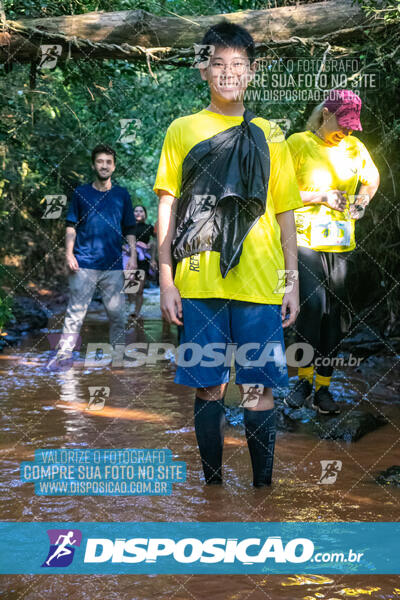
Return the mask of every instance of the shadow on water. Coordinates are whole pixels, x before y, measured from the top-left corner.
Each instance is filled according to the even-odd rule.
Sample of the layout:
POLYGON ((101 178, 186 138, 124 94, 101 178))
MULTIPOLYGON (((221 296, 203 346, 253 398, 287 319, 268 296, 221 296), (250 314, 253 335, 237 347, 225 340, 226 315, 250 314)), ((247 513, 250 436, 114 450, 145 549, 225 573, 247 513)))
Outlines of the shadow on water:
MULTIPOLYGON (((85 367, 83 359, 86 343, 106 343, 108 330, 101 306, 93 303, 83 330, 83 351, 72 367, 64 371, 48 371, 45 367, 50 354, 45 332, 26 338, 21 346, 0 355, 1 389, 1 520, 23 521, 311 521, 397 521, 399 517, 400 491, 393 487, 378 485, 374 479, 376 473, 400 462, 398 443, 400 426, 396 392, 398 383, 392 370, 393 358, 382 357, 368 369, 340 371, 334 376, 335 393, 345 396, 350 406, 358 404, 367 390, 375 390, 361 403, 371 404, 388 419, 387 425, 368 434, 355 443, 323 440, 305 433, 278 432, 273 485, 269 490, 255 490, 251 485, 251 467, 245 438, 241 427, 227 426, 224 453, 224 486, 204 488, 193 426, 193 391, 173 383, 175 367, 171 361, 163 360, 154 365, 135 367, 85 367), (36 448, 125 448, 170 448, 175 459, 187 462, 187 482, 174 485, 172 496, 163 497, 67 497, 35 496, 32 484, 19 482, 19 462, 33 459, 36 448), (320 485, 321 460, 342 460, 342 469, 334 485, 320 485), (90 386, 106 386, 111 390, 105 406, 100 412, 87 410, 90 386)), ((400 578, 395 576, 342 576, 186 575, 128 576, 21 575, 1 577, 2 597, 10 600, 48 598, 143 600, 158 598, 181 600, 210 598, 227 600, 324 599, 365 598, 384 599, 400 597, 400 578)), ((157 290, 146 294, 145 319, 130 326, 127 342, 161 342, 177 344, 176 330, 162 324, 159 313, 157 290)), ((230 385, 226 404, 238 405, 239 398, 235 385, 230 385)), ((50 326, 53 331, 60 330, 62 316, 58 315, 50 326)))

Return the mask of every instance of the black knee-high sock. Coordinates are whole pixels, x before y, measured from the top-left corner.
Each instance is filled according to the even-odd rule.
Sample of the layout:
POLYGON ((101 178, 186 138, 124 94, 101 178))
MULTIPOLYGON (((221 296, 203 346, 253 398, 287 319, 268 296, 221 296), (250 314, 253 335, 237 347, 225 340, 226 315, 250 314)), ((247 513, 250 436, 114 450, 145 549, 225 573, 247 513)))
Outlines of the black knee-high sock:
POLYGON ((208 401, 201 399, 196 396, 194 406, 194 419, 196 436, 201 458, 206 483, 222 483, 222 457, 224 438, 225 414, 224 399, 213 401, 208 401))
POLYGON ((259 411, 255 411, 244 408, 244 417, 245 431, 253 469, 253 486, 258 487, 271 484, 272 476, 274 453, 276 430, 276 418, 275 409, 259 411))

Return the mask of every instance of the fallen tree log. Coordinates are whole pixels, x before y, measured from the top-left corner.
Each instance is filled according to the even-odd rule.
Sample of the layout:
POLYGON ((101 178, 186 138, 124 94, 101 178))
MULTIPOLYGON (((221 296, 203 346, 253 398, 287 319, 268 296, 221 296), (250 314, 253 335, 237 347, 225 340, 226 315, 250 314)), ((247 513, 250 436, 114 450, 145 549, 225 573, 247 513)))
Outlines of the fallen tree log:
POLYGON ((339 0, 262 10, 246 11, 208 16, 175 16, 167 17, 154 15, 142 10, 111 12, 92 12, 87 14, 5 22, 3 32, 0 36, 0 62, 4 63, 37 61, 41 55, 41 44, 57 44, 61 46, 61 59, 111 59, 140 60, 152 58, 173 64, 173 58, 193 57, 193 44, 200 42, 203 34, 207 28, 223 19, 242 25, 252 33, 260 52, 270 48, 284 48, 293 44, 322 44, 342 42, 352 36, 364 37, 366 31, 383 29, 385 25, 382 18, 367 17, 359 7, 346 0, 339 0))

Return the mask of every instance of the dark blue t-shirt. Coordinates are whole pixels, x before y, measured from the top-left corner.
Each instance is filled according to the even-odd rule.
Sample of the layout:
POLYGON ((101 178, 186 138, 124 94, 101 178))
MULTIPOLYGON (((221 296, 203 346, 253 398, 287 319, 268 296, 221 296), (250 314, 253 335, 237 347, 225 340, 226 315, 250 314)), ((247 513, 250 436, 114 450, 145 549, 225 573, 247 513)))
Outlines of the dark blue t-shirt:
POLYGON ((99 270, 113 270, 122 269, 122 253, 123 234, 131 227, 136 224, 131 201, 128 191, 124 188, 113 184, 110 190, 103 192, 96 190, 91 183, 76 187, 66 215, 67 222, 74 223, 76 227, 76 238, 74 246, 74 254, 80 267, 99 270))

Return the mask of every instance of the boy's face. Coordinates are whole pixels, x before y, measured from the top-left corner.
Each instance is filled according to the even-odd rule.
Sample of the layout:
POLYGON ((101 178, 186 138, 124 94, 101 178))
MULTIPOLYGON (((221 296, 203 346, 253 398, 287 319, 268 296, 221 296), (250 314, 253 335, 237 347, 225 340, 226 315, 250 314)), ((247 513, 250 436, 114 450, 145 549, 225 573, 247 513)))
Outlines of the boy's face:
POLYGON ((255 71, 255 63, 251 65, 245 49, 224 48, 216 46, 214 53, 211 57, 208 67, 200 70, 201 76, 203 80, 208 81, 210 88, 212 98, 225 102, 235 102, 242 101, 243 95, 253 76, 255 71))

